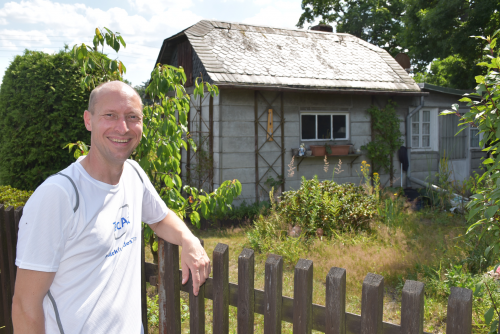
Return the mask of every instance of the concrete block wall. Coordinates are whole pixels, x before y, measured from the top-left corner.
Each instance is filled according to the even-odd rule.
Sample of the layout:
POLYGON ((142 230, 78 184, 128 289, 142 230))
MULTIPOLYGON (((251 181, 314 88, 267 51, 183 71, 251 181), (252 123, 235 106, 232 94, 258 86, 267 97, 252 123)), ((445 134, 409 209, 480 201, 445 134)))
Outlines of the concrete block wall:
MULTIPOLYGON (((420 180, 428 182, 434 182, 436 178, 435 179, 435 175, 439 170, 439 152, 433 151, 428 151, 424 152, 411 152, 411 176, 420 180)), ((419 188, 420 186, 412 182, 412 188, 419 188)))
MULTIPOLYGON (((308 179, 317 175, 320 180, 332 179, 332 174, 339 161, 336 157, 327 157, 329 165, 328 172, 324 172, 324 162, 322 157, 304 159, 297 170, 300 158, 295 158, 293 176, 288 167, 292 159, 291 149, 300 147, 300 110, 344 112, 350 113, 350 138, 344 142, 353 144, 355 150, 371 141, 370 117, 366 111, 374 102, 383 107, 387 102, 387 98, 378 97, 374 99, 368 95, 323 94, 301 93, 294 92, 283 94, 284 125, 285 173, 285 190, 298 189, 302 175, 308 179)), ((222 89, 218 106, 219 114, 213 136, 219 136, 219 151, 214 150, 214 157, 218 162, 215 167, 220 181, 237 178, 243 184, 242 194, 234 204, 239 204, 244 200, 248 202, 255 202, 255 153, 254 90, 236 90, 222 89)), ((267 199, 269 188, 264 182, 268 176, 276 179, 276 173, 269 171, 266 162, 273 164, 277 173, 281 174, 281 160, 279 156, 281 149, 276 143, 281 144, 281 130, 278 126, 280 120, 278 114, 281 110, 280 99, 277 92, 262 92, 262 94, 269 103, 275 101, 272 106, 274 110, 274 142, 267 141, 266 132, 267 113, 268 105, 259 95, 258 102, 258 112, 261 126, 258 127, 258 144, 260 148, 259 167, 259 177, 265 189, 258 188, 260 199, 267 199)), ((344 158, 342 162, 342 172, 334 177, 339 183, 350 182, 357 184, 362 183, 361 162, 367 158, 361 155, 354 161, 353 157, 344 158)), ((398 114, 403 123, 409 106, 414 102, 412 98, 400 98, 398 102, 398 114)), ((396 153, 394 159, 396 186, 400 181, 400 169, 396 153)), ((389 186, 389 176, 381 172, 381 183, 389 186)), ((307 147, 311 144, 324 144, 324 141, 306 143, 307 147)), ((401 129, 404 137, 406 128, 402 124, 401 129)), ((344 141, 336 141, 339 145, 344 141)))
MULTIPOLYGON (((303 93, 283 93, 284 134, 285 190, 298 189, 302 175, 308 179, 317 175, 320 180, 332 179, 333 169, 338 166, 339 157, 327 157, 328 171, 324 171, 325 164, 322 157, 304 158, 297 169, 300 158, 294 158, 294 174, 290 173, 288 166, 292 159, 292 149, 300 146, 300 111, 317 111, 348 112, 350 116, 350 138, 343 142, 353 144, 355 150, 371 141, 370 117, 366 111, 373 104, 383 108, 387 102, 387 97, 374 97, 367 95, 326 94, 303 93)), ((214 110, 214 185, 216 189, 225 180, 238 179, 242 184, 242 194, 234 204, 239 204, 244 200, 248 202, 255 202, 255 140, 254 91, 239 89, 222 89, 219 96, 214 98, 213 106, 214 110)), ((258 112, 261 126, 258 127, 258 144, 260 148, 259 167, 258 173, 263 187, 258 190, 261 199, 268 199, 269 186, 263 184, 269 176, 277 180, 277 174, 268 168, 266 161, 273 165, 275 171, 281 175, 281 149, 277 144, 281 145, 281 133, 279 113, 281 112, 280 98, 277 92, 265 91, 258 94, 258 112), (272 102, 274 127, 274 141, 268 141, 266 132, 268 104, 272 102), (265 100, 260 95, 264 96, 265 100)), ((362 183, 361 162, 368 160, 364 155, 357 158, 347 157, 342 160, 341 173, 334 176, 335 181, 340 183, 351 182, 357 184, 362 183)), ((398 108, 398 114, 402 123, 401 130, 404 139, 405 133, 404 120, 410 106, 415 103, 414 99, 399 97, 396 101, 398 108)), ((208 133, 208 123, 209 97, 202 102, 202 117, 201 130, 208 133)), ((190 113, 192 138, 197 140, 197 136, 194 132, 199 130, 199 120, 193 107, 190 113)), ((396 153, 394 159, 396 187, 400 184, 400 166, 396 153)), ((389 176, 381 171, 381 180, 383 185, 389 186, 389 176)), ((183 149, 183 176, 185 176, 186 153, 183 149)), ((316 142, 306 142, 307 146, 314 144, 325 144, 324 140, 316 142)), ((192 103, 199 107, 200 101, 193 98, 192 103)), ((191 167, 195 168, 196 160, 191 159, 191 167)), ((422 173, 420 166, 415 172, 422 173)), ((197 185, 195 179, 193 185, 197 185)), ((204 149, 209 150, 207 145, 204 149)))
POLYGON ((470 162, 471 176, 475 172, 481 175, 485 172, 481 169, 483 158, 486 158, 487 154, 488 153, 484 152, 480 149, 471 149, 471 157, 470 162))

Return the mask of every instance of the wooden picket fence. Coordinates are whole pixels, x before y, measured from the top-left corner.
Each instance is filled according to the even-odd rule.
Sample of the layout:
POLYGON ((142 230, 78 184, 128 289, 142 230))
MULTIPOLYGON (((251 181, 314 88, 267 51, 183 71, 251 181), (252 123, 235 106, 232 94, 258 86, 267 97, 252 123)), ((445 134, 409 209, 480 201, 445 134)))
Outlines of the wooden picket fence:
MULTIPOLYGON (((346 270, 333 267, 326 276, 326 306, 312 304, 313 284, 313 261, 300 259, 295 267, 293 299, 282 295, 283 273, 283 259, 277 255, 270 255, 265 264, 265 289, 254 289, 254 251, 245 248, 238 257, 238 284, 229 283, 229 246, 219 243, 213 251, 213 278, 209 278, 200 288, 198 296, 193 295, 191 275, 187 285, 181 285, 181 272, 179 268, 179 247, 159 239, 159 266, 144 262, 144 244, 142 240, 142 315, 145 332, 147 334, 146 280, 158 285, 160 318, 160 334, 174 334, 181 333, 180 291, 189 292, 190 334, 205 333, 205 299, 213 299, 213 334, 229 334, 229 305, 237 307, 237 334, 249 334, 254 332, 254 313, 264 314, 264 334, 281 333, 282 321, 293 323, 293 333, 310 333, 314 330, 330 334, 423 334, 424 298, 424 283, 407 280, 402 291, 401 314, 401 325, 383 322, 383 308, 384 280, 382 276, 369 273, 363 283, 362 291, 361 316, 346 312, 346 270)), ((23 208, 4 207, 0 204, 0 334, 12 334, 11 307, 16 273, 15 260, 18 227, 23 208)), ((446 334, 472 334, 472 290, 452 287, 448 301, 446 334)))

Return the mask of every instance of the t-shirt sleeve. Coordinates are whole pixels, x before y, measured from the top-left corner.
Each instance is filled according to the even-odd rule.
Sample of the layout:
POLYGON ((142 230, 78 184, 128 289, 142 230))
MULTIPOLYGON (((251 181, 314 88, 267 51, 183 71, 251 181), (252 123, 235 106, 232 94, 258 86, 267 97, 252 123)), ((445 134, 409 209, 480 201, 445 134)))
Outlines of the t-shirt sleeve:
POLYGON ((166 217, 169 211, 165 203, 161 198, 154 187, 145 173, 144 173, 143 177, 144 185, 144 192, 142 208, 142 221, 147 224, 152 224, 156 223, 160 221, 166 217))
POLYGON ((64 188, 56 184, 42 184, 33 194, 25 205, 19 225, 16 262, 15 263, 19 268, 46 272, 55 272, 59 269, 59 264, 64 252, 64 246, 71 232, 72 222, 74 218, 73 206, 70 202, 69 196, 64 188))

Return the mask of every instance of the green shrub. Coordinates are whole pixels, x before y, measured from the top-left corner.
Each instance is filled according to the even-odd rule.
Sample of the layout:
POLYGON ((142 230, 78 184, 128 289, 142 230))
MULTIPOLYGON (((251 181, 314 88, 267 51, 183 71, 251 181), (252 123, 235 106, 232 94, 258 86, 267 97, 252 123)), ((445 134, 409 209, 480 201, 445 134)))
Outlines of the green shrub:
POLYGON ((286 222, 275 210, 272 210, 267 216, 261 215, 254 221, 254 225, 252 227, 247 233, 248 238, 251 248, 264 253, 280 254, 286 264, 295 264, 306 249, 305 241, 303 235, 297 238, 287 236, 288 226, 286 222))
POLYGON ((33 191, 25 191, 16 189, 9 186, 0 186, 0 204, 7 206, 5 207, 11 206, 15 207, 24 206, 29 198, 33 193, 33 191))
POLYGON ((23 190, 33 190, 49 176, 65 168, 74 161, 73 156, 61 148, 66 144, 77 140, 90 141, 90 134, 85 128, 82 115, 88 103, 88 92, 83 91, 80 85, 81 74, 69 55, 64 52, 51 55, 40 52, 26 50, 24 55, 16 56, 5 72, 0 90, 0 178, 4 184, 23 190))
POLYGON ((301 186, 297 191, 285 191, 281 197, 281 201, 276 205, 276 211, 283 219, 288 224, 300 226, 306 235, 314 235, 319 227, 324 230, 325 235, 331 235, 331 230, 355 230, 367 228, 370 220, 377 212, 376 205, 377 201, 374 195, 367 195, 363 187, 349 183, 343 184, 338 184, 332 181, 324 181, 320 182, 317 177, 311 180, 306 180, 303 176, 301 186))

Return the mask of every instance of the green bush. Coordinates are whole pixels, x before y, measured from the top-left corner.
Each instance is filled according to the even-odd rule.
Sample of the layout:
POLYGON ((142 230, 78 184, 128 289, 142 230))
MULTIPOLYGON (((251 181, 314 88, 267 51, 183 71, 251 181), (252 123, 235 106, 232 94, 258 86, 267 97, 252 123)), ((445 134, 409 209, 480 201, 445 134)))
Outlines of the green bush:
POLYGON ((332 181, 320 181, 316 178, 307 181, 303 176, 301 186, 297 191, 285 191, 281 197, 281 201, 276 205, 276 211, 288 224, 300 226, 306 235, 315 235, 317 228, 322 228, 326 236, 331 234, 332 230, 355 230, 367 228, 370 220, 377 212, 376 205, 377 201, 374 195, 367 195, 363 187, 349 183, 343 184, 338 184, 332 181))
POLYGON ((17 207, 24 206, 29 198, 33 193, 33 191, 25 191, 16 189, 9 186, 0 186, 0 204, 7 206, 5 207, 12 206, 17 207))
POLYGON ((62 52, 53 55, 27 50, 24 55, 16 56, 6 71, 0 89, 0 157, 0 178, 3 184, 8 184, 18 189, 33 190, 49 176, 66 167, 74 161, 73 156, 61 148, 66 144, 77 140, 90 141, 90 134, 85 128, 82 115, 88 103, 88 92, 83 91, 80 85, 81 74, 68 53, 62 52))

